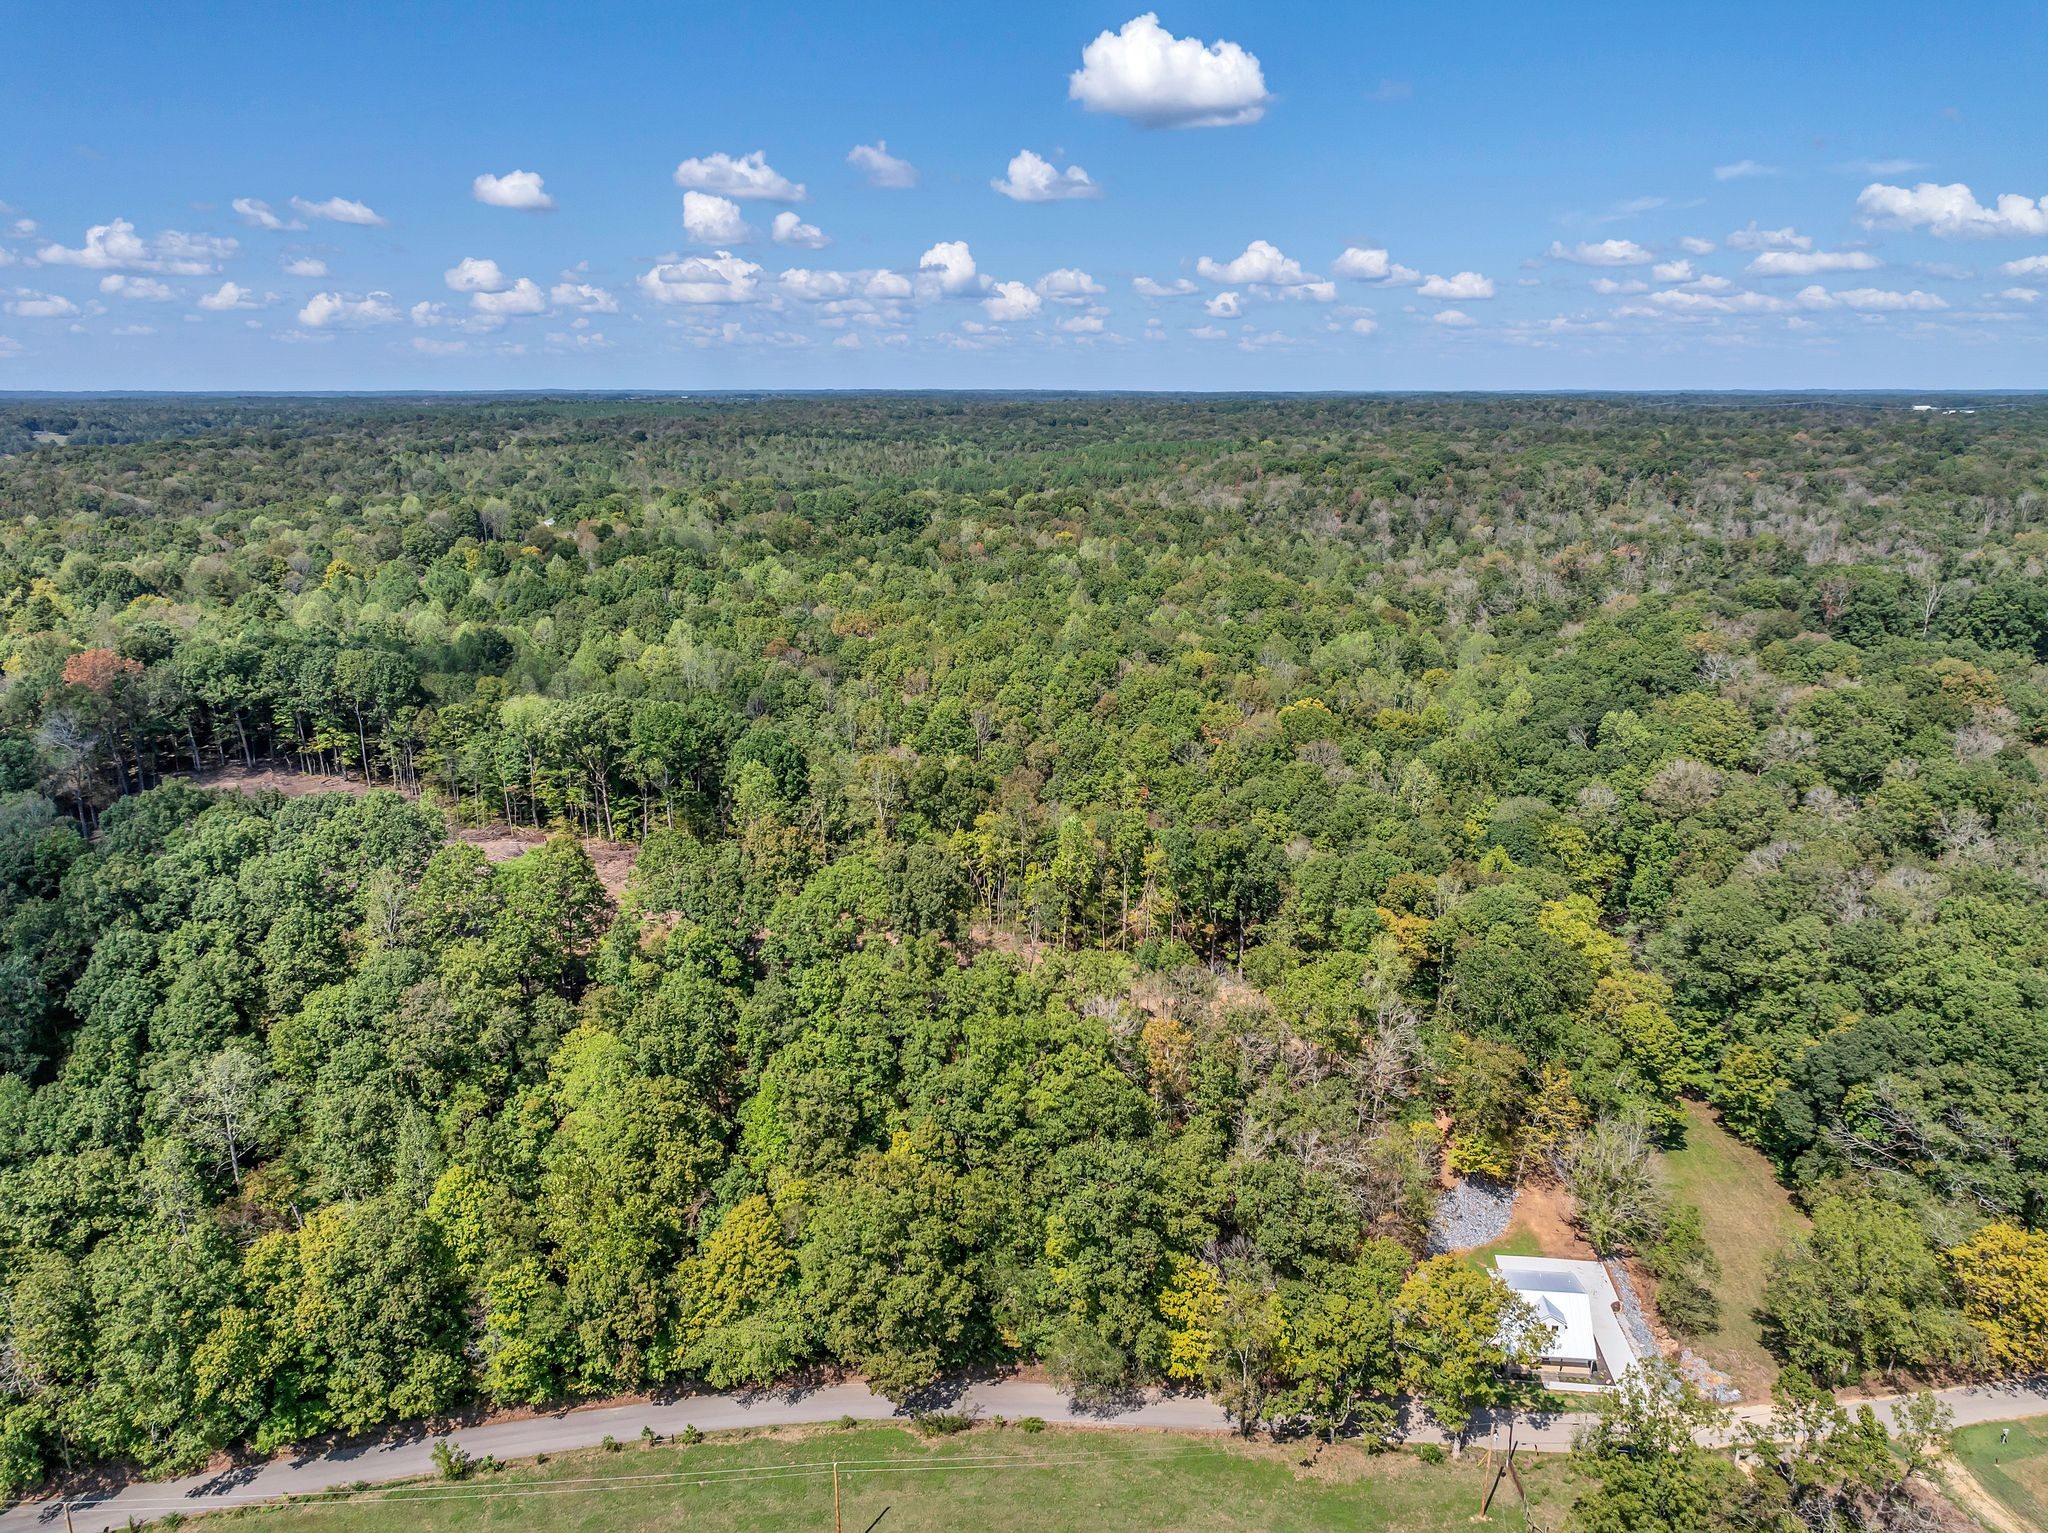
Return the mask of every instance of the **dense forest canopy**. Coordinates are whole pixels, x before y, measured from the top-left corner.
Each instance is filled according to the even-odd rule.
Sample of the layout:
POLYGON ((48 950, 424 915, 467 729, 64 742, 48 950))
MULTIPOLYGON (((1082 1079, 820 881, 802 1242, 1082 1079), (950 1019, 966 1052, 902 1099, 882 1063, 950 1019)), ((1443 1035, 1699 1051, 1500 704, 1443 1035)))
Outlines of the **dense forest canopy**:
POLYGON ((832 396, 818 399, 0 400, 0 1488, 97 1456, 158 1468, 482 1401, 507 1405, 843 1365, 905 1395, 952 1367, 1037 1361, 1078 1389, 1178 1378, 1217 1387, 1244 1417, 1356 1424, 1400 1385, 1453 1426, 1485 1397, 1458 1339, 1495 1345, 1498 1293, 1424 1249, 1440 1174, 1564 1177, 1595 1246, 1640 1257, 1674 1331, 1715 1323, 1696 1217, 1648 1185, 1645 1158, 1696 1096, 1771 1157, 1815 1218, 1774 1276, 1767 1316, 1784 1357, 1828 1383, 1905 1367, 1990 1372, 2048 1365, 2048 668, 2048 405, 2035 400, 1258 398, 832 396), (191 784, 264 768, 346 777, 356 792, 290 797, 191 784), (498 865, 449 832, 497 821, 554 835, 498 865), (613 903, 578 838, 635 843, 634 878, 613 903))

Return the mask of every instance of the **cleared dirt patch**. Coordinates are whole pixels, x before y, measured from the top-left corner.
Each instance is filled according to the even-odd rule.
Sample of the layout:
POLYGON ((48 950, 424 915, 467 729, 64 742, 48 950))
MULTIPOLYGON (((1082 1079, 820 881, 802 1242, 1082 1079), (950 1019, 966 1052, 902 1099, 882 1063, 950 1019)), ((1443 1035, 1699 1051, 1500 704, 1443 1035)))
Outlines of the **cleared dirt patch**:
MULTIPOLYGON (((529 828, 496 825, 459 830, 455 838, 479 848, 490 863, 505 863, 546 842, 547 834, 529 828)), ((594 867, 600 881, 615 904, 622 898, 637 857, 638 844, 606 841, 600 838, 583 838, 582 844, 594 867)))

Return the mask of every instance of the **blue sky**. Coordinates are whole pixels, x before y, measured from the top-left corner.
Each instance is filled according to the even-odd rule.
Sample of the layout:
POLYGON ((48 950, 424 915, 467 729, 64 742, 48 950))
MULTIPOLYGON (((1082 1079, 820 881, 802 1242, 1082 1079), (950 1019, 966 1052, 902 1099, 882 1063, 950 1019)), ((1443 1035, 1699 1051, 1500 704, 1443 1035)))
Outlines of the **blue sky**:
POLYGON ((661 6, 107 4, 88 28, 15 26, 0 74, 0 388, 1048 387, 1247 388, 2039 387, 2048 369, 2048 112, 2041 91, 2048 9, 2036 4, 1166 6, 1151 18, 1126 5, 661 6), (881 143, 897 166, 848 156, 881 143))

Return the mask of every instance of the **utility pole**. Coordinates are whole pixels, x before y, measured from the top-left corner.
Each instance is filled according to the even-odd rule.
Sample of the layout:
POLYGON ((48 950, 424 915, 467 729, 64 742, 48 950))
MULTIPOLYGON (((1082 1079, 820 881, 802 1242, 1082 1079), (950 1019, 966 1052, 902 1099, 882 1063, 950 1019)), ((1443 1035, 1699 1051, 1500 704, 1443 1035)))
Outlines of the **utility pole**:
POLYGON ((834 1533, 842 1533, 841 1520, 841 1503, 839 1473, 839 1461, 834 1460, 832 1465, 833 1475, 834 1507, 834 1533))

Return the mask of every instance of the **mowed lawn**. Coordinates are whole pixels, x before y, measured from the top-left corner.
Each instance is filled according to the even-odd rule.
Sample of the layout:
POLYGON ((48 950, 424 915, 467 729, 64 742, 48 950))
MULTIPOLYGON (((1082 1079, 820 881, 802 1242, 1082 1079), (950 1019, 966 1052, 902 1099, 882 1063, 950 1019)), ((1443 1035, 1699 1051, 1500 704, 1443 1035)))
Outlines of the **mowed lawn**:
POLYGON ((2015 1421, 2008 1423, 1987 1423, 1958 1429, 1953 1437, 1953 1452, 1984 1490, 2005 1506, 2024 1527, 2048 1528, 2048 1423, 2015 1421), (2009 1442, 1998 1442, 2002 1430, 2010 1430, 2009 1442))
POLYGON ((1724 1274, 1716 1292, 1722 1306, 1721 1330, 1692 1344, 1696 1351, 1734 1380, 1748 1401, 1766 1399, 1777 1365, 1764 1346, 1754 1312, 1762 1296, 1768 1258, 1805 1229, 1806 1222, 1777 1181, 1768 1160, 1727 1132, 1703 1104, 1686 1102, 1687 1134, 1685 1146, 1663 1157, 1672 1193, 1699 1206, 1706 1238, 1719 1260, 1724 1274))
MULTIPOLYGON (((724 1533, 818 1533, 833 1527, 832 1459, 841 1460, 842 1527, 854 1532, 921 1533, 1022 1526, 1034 1533, 1097 1533, 1101 1530, 1259 1530, 1264 1533, 1354 1529, 1385 1533, 1443 1533, 1468 1527, 1477 1510, 1486 1453, 1475 1449, 1460 1463, 1428 1464, 1406 1451, 1370 1454, 1352 1443, 1325 1450, 1304 1468, 1313 1447, 1082 1429, 1025 1432, 984 1424, 965 1434, 928 1442, 909 1429, 869 1426, 710 1436, 694 1446, 625 1444, 619 1453, 580 1452, 476 1475, 462 1484, 420 1483, 317 1504, 220 1514, 209 1526, 258 1519, 265 1533, 432 1533, 490 1529, 539 1533, 643 1533, 680 1528, 720 1529, 724 1533)), ((1543 1525, 1556 1526, 1576 1491, 1567 1460, 1523 1454, 1516 1463, 1543 1525)), ((1519 1506, 1511 1483, 1502 1481, 1494 1521, 1520 1526, 1519 1506)))

